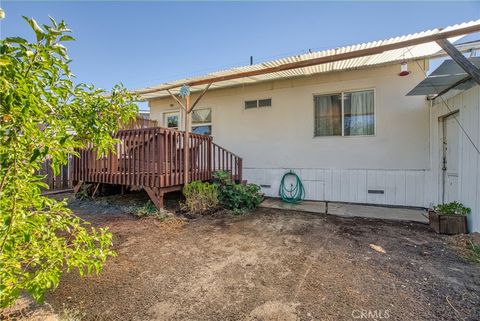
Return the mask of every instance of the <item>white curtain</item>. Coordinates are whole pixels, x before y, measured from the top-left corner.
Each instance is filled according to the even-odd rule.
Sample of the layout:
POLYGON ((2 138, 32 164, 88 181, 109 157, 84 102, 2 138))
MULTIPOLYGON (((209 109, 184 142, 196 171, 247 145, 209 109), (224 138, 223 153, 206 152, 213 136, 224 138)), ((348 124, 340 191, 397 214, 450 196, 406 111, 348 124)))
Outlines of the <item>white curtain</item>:
POLYGON ((345 125, 344 131, 346 135, 354 136, 355 135, 374 135, 374 91, 364 91, 362 92, 355 92, 344 95, 350 96, 350 103, 345 103, 345 115, 344 119, 345 125))
POLYGON ((340 93, 335 95, 315 96, 315 136, 336 136, 342 134, 341 125, 341 101, 339 98, 340 93))
POLYGON ((210 123, 211 121, 211 109, 200 109, 198 110, 194 110, 192 113, 192 124, 210 123))

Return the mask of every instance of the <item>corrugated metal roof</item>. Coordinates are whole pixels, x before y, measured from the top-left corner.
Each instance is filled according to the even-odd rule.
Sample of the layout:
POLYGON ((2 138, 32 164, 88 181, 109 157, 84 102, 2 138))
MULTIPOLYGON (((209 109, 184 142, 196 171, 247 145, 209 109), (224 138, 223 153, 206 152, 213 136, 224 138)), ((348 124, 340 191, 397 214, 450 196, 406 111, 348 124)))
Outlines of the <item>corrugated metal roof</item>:
MULTIPOLYGON (((409 60, 425 58, 434 55, 442 50, 435 42, 431 42, 408 47, 386 51, 379 54, 321 64, 312 66, 295 69, 276 72, 248 77, 217 82, 212 84, 210 88, 215 89, 249 84, 258 82, 310 75, 329 72, 348 70, 409 60)), ((201 76, 182 79, 150 87, 134 90, 137 92, 148 90, 158 90, 158 92, 153 92, 139 95, 141 98, 146 100, 164 96, 168 96, 168 93, 162 90, 173 85, 180 85, 212 77, 232 74, 240 72, 259 70, 268 67, 276 67, 291 62, 299 62, 301 61, 355 51, 361 49, 366 49, 413 39, 442 32, 480 24, 480 20, 450 26, 443 29, 435 29, 388 39, 314 52, 282 58, 253 65, 237 67, 225 70, 218 71, 201 76)), ((189 89, 193 92, 203 90, 204 86, 193 86, 189 89)), ((462 37, 449 38, 450 41, 455 41, 462 37)), ((178 93, 178 89, 172 89, 172 93, 178 93)))

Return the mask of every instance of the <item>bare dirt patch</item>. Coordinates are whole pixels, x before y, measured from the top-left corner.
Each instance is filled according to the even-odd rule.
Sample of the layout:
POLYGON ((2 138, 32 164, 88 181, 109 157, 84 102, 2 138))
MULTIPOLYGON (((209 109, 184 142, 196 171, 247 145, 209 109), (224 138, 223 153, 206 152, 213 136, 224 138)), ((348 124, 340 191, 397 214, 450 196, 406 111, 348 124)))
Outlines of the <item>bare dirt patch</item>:
POLYGON ((118 256, 109 260, 100 276, 81 278, 75 273, 65 274, 59 288, 47 295, 46 300, 57 314, 64 310, 81 311, 84 320, 353 320, 362 313, 376 313, 377 320, 388 315, 388 320, 480 320, 480 268, 458 256, 448 245, 449 238, 432 233, 426 225, 363 219, 351 219, 281 210, 261 209, 242 217, 233 217, 226 214, 189 220, 186 225, 170 227, 156 223, 149 219, 137 219, 126 213, 121 200, 129 204, 135 200, 129 196, 119 197, 104 197, 94 202, 74 202, 70 205, 75 212, 99 226, 108 226, 114 235, 114 244, 118 256))

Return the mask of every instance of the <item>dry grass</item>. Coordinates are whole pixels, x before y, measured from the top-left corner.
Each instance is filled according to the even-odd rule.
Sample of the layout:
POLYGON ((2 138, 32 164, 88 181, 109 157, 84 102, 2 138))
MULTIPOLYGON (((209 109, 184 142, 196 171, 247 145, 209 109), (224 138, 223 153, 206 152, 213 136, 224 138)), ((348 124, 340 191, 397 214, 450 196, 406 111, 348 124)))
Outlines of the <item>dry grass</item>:
POLYGON ((469 261, 474 262, 480 264, 480 234, 475 233, 473 234, 463 234, 452 236, 450 243, 453 248, 457 251, 460 256, 469 261))

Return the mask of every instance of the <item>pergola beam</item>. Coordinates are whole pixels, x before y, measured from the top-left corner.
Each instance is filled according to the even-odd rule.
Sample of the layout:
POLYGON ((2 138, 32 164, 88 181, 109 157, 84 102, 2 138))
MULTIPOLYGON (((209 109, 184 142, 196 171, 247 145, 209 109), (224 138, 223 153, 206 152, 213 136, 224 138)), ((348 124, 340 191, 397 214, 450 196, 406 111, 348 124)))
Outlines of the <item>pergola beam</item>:
POLYGON ((198 103, 208 90, 210 87, 212 83, 209 83, 199 96, 197 98, 190 108, 187 112, 190 113, 195 107, 198 103))
POLYGON ((436 41, 439 46, 446 52, 447 52, 450 57, 478 84, 480 84, 480 70, 473 64, 450 42, 446 39, 441 39, 436 41))
MULTIPOLYGON (((384 45, 337 54, 322 57, 287 63, 272 67, 268 67, 257 70, 240 72, 221 76, 208 77, 185 83, 189 86, 194 86, 254 76, 289 70, 317 65, 350 59, 374 55, 387 51, 403 48, 436 41, 449 38, 468 34, 476 32, 480 32, 480 22, 473 25, 452 30, 442 31, 437 33, 384 45)), ((180 87, 183 85, 176 84, 159 88, 155 88, 137 91, 136 94, 146 94, 158 92, 180 87)))
POLYGON ((185 105, 168 89, 166 90, 170 95, 180 106, 182 108, 187 111, 187 109, 185 105))

